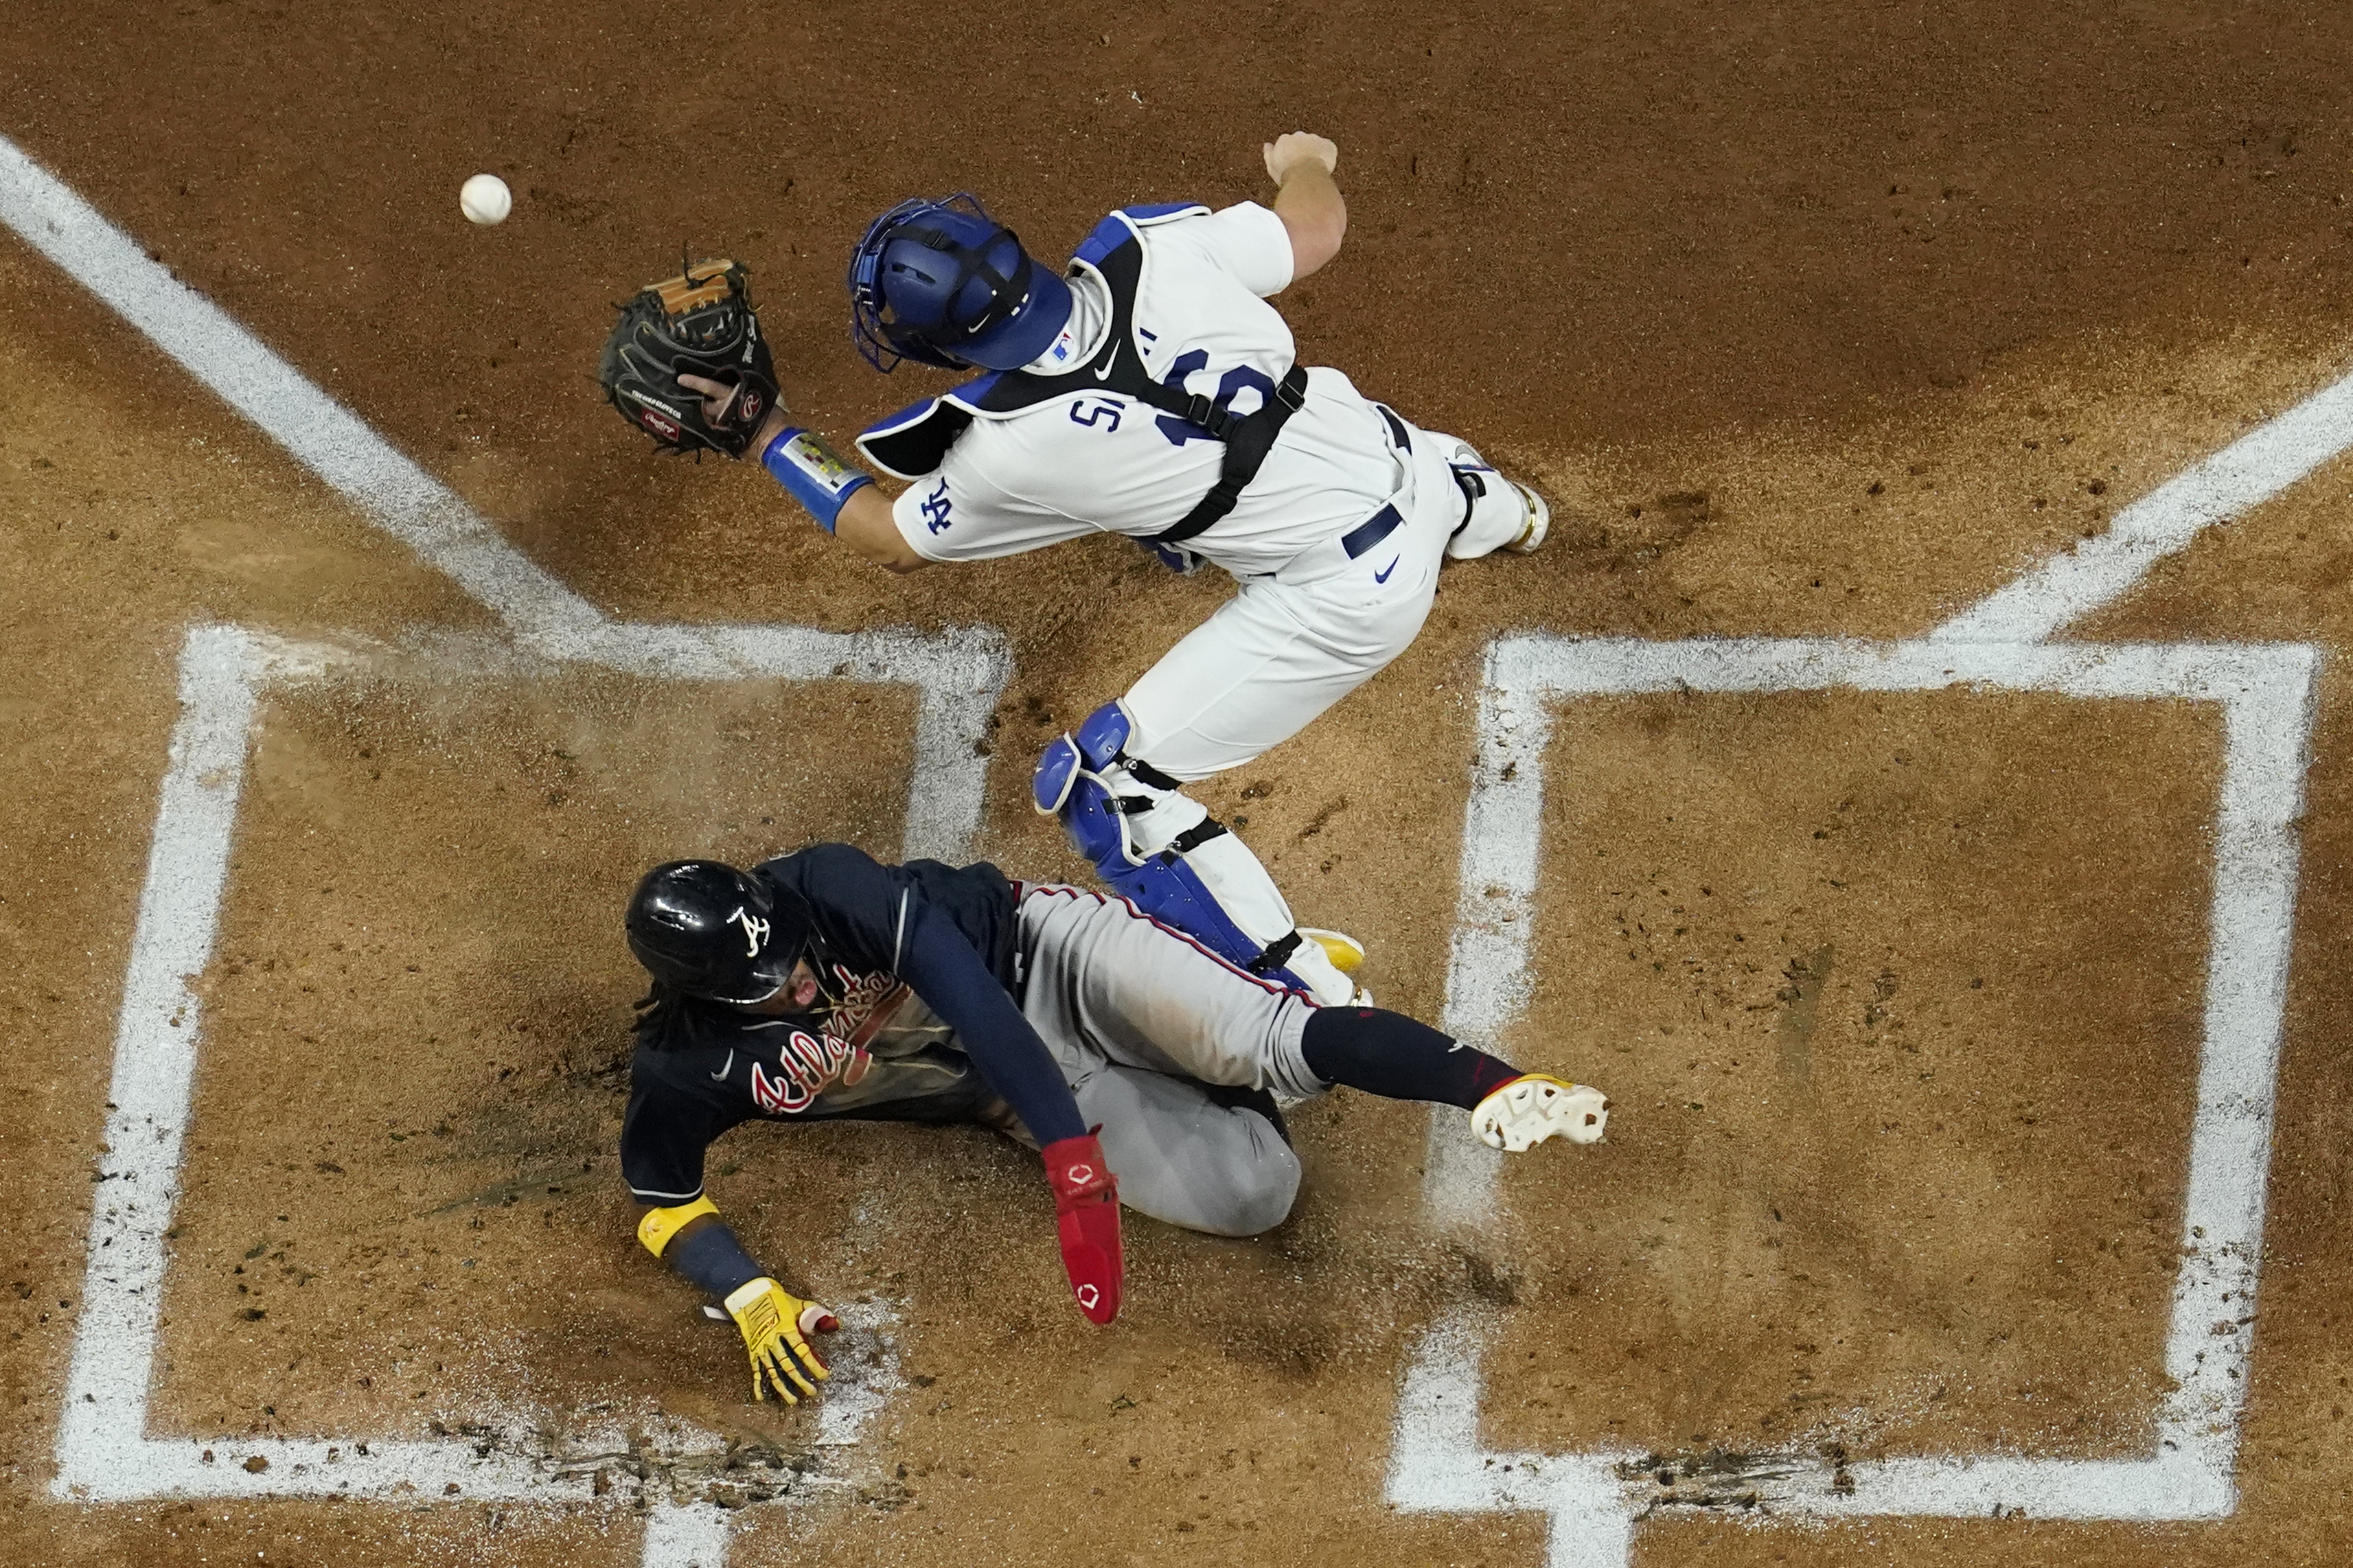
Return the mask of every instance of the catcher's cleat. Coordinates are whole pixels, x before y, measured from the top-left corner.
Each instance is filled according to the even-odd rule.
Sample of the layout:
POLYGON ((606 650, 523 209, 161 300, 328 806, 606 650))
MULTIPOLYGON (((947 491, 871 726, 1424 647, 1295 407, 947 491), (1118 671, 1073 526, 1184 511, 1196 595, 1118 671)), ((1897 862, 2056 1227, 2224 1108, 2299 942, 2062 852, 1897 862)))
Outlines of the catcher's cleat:
POLYGON ((1509 1152, 1520 1152, 1559 1135, 1580 1144, 1599 1142, 1603 1137, 1609 1103, 1600 1090, 1536 1072, 1521 1076, 1487 1095, 1470 1113, 1472 1129, 1484 1144, 1509 1152))
POLYGON ((1354 939, 1339 931, 1302 926, 1296 929, 1301 938, 1314 942, 1323 950, 1334 968, 1344 975, 1353 976, 1365 961, 1365 948, 1354 939))
POLYGON ((1530 487, 1514 480, 1509 482, 1525 499, 1528 508, 1528 517, 1523 531, 1516 540, 1502 547, 1508 552, 1523 555, 1533 553, 1546 540, 1549 527, 1549 504, 1530 487))

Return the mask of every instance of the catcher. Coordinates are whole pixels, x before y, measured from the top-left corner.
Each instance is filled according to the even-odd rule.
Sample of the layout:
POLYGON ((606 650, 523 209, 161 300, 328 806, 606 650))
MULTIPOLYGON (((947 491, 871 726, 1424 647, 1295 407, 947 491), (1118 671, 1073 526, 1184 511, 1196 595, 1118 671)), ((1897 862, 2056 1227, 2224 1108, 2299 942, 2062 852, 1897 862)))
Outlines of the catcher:
POLYGON ((1516 1152, 1557 1136, 1589 1144, 1604 1135, 1608 1104, 1599 1090, 1514 1068, 1398 1014, 1367 1007, 1330 1008, 1230 963, 1123 900, 1072 887, 1010 881, 992 865, 880 864, 849 845, 823 843, 744 871, 709 860, 669 862, 641 879, 625 915, 628 944, 654 981, 639 1017, 620 1148, 621 1173, 644 1210, 636 1231, 645 1247, 725 1307, 748 1347, 755 1397, 812 1395, 828 1373, 808 1337, 833 1325, 831 1313, 789 1291, 744 1247, 704 1190, 705 1151, 744 1121, 889 1120, 989 1125, 1041 1153, 1068 1279, 1085 1317, 1108 1324, 1121 1306, 1123 1262, 1118 1204, 1190 1230, 1246 1237, 1278 1225, 1290 1210, 1302 1173, 1275 1096, 1313 1097, 1335 1086, 1461 1107, 1488 1145, 1516 1152))
POLYGON ((1296 132, 1264 147, 1272 205, 1149 205, 1112 213, 1076 250, 1066 269, 1040 264, 971 196, 904 202, 876 219, 854 251, 849 279, 854 342, 881 371, 913 361, 987 373, 871 426, 857 442, 869 461, 912 484, 893 500, 815 434, 788 422, 738 265, 704 262, 627 306, 603 356, 601 379, 617 408, 661 444, 681 450, 757 453, 771 474, 845 545, 894 572, 1018 552, 1103 531, 1127 534, 1183 572, 1210 560, 1237 577, 1240 590, 1118 699, 1045 749, 1033 792, 1111 887, 1234 962, 1336 1005, 1353 999, 1360 946, 1337 933, 1300 927, 1261 862, 1183 786, 1251 760, 1294 733, 1404 651, 1430 612, 1441 561, 1535 549, 1549 526, 1546 503, 1455 437, 1417 428, 1331 369, 1300 366, 1290 330, 1268 299, 1333 259, 1347 228, 1333 142, 1296 132))

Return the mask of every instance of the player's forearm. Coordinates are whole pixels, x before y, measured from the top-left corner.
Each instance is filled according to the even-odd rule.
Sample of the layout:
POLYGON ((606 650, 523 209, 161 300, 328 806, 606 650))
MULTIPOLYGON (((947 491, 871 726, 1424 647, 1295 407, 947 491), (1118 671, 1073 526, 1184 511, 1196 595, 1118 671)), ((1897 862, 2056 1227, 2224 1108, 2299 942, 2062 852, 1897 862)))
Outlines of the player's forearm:
POLYGON ((967 940, 944 918, 923 907, 911 919, 899 973, 931 1010, 954 1029, 959 1044, 991 1089, 1009 1105, 1040 1145, 1083 1134, 1087 1127, 1060 1068, 1036 1031, 967 940))
POLYGON ((998 998, 967 997, 944 1009, 925 996, 926 1003, 956 1031, 956 1038, 991 1089, 1009 1105, 1038 1143, 1045 1145, 1084 1134, 1088 1127, 1064 1076, 1032 1027, 1000 989, 998 998))
POLYGON ((1337 255, 1345 239, 1347 218, 1345 203, 1335 184, 1336 150, 1328 140, 1302 132, 1293 132, 1269 144, 1265 151, 1268 172, 1279 187, 1272 209, 1284 225, 1293 250, 1293 281, 1317 271, 1337 255))
POLYGON ((750 1356, 754 1398, 765 1399, 771 1389, 788 1405, 818 1394, 816 1384, 828 1378, 828 1368, 807 1342, 810 1335, 838 1330, 839 1320, 822 1307, 792 1295, 746 1253, 706 1195, 681 1206, 648 1208, 637 1226, 638 1239, 649 1250, 721 1304, 736 1323, 750 1356))
POLYGON ((838 518, 834 531, 837 538, 860 555, 896 574, 903 575, 934 563, 911 548, 896 524, 892 500, 884 496, 878 487, 869 486, 849 496, 838 518))
POLYGON ((1278 193, 1273 209, 1291 237, 1294 258, 1293 281, 1321 268, 1340 252, 1346 230, 1346 207, 1333 175, 1313 163, 1293 165, 1278 193))
POLYGON ((893 521, 892 504, 866 473, 833 451, 822 438, 791 423, 789 416, 778 409, 763 423, 752 449, 761 454, 762 465, 820 526, 861 556, 896 574, 904 574, 932 563, 909 547, 893 521))
POLYGON ((1100 1325, 1113 1321, 1120 1306, 1124 1263, 1115 1183, 1103 1149, 1080 1112, 1074 1095, 1050 1051, 968 940, 928 907, 914 912, 898 972, 918 995, 946 1023, 985 1081, 1013 1109, 1039 1149, 1049 1185, 1055 1194, 1059 1245, 1075 1299, 1087 1318, 1100 1325))
POLYGON ((770 1274, 748 1253, 706 1197, 691 1204, 670 1208, 649 1208, 640 1218, 637 1236, 649 1251, 716 1301, 722 1301, 754 1279, 770 1274))

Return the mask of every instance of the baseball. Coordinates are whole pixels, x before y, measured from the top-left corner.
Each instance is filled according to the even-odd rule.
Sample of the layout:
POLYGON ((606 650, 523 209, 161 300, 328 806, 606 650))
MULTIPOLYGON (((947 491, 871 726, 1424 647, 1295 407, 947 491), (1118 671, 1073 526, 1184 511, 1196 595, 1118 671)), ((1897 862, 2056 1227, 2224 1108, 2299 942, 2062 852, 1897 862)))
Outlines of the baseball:
POLYGON ((512 207, 512 196, 508 185, 498 175, 483 173, 473 175, 465 182, 460 191, 460 206, 466 217, 474 224, 481 226, 498 225, 508 216, 512 207))

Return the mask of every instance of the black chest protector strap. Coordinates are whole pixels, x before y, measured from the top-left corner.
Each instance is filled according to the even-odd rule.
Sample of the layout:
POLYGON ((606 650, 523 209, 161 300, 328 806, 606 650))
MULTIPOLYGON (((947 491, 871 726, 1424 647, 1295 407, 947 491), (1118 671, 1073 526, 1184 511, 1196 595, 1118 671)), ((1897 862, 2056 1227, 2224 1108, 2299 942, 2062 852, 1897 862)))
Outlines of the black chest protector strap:
POLYGON ((1131 397, 1180 420, 1225 447, 1219 477, 1199 501, 1176 524, 1142 541, 1149 544, 1178 544, 1198 536, 1230 513, 1260 470, 1288 418, 1304 403, 1308 373, 1295 363, 1287 370, 1261 408, 1239 416, 1222 402, 1154 380, 1134 341, 1134 307, 1142 270, 1142 245, 1132 236, 1103 255, 1095 266, 1106 283, 1113 311, 1104 346, 1092 363, 1051 377, 1020 370, 997 375, 977 399, 980 407, 993 412, 1027 406, 1077 391, 1100 391, 1131 397))
POLYGON ((1288 370, 1263 407, 1239 417, 1200 395, 1186 395, 1155 382, 1146 384, 1151 389, 1135 393, 1142 399, 1194 425, 1225 443, 1219 479, 1182 520, 1145 542, 1155 544, 1177 544, 1200 534, 1232 511, 1245 489, 1257 475, 1288 418, 1303 404, 1307 382, 1306 371, 1295 363, 1288 370))

